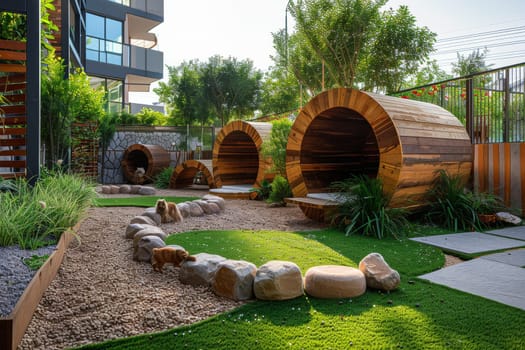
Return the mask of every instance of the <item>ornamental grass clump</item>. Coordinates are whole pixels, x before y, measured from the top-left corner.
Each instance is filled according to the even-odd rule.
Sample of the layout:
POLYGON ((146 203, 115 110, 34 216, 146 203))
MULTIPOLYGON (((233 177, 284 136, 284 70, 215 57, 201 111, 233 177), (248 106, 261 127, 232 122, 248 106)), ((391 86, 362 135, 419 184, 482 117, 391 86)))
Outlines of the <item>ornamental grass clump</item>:
POLYGON ((359 234, 366 236, 373 236, 379 239, 389 236, 399 239, 400 233, 408 223, 406 217, 407 213, 404 209, 388 207, 389 199, 383 192, 383 186, 381 180, 376 178, 370 178, 367 176, 355 176, 342 181, 334 182, 330 187, 339 193, 338 199, 341 203, 337 212, 332 219, 333 223, 343 228, 346 235, 359 234))
POLYGON ((23 178, 15 181, 16 190, 3 192, 0 193, 0 210, 2 214, 0 218, 0 245, 5 246, 17 244, 24 249, 35 249, 39 247, 56 243, 61 234, 80 221, 95 195, 94 186, 78 176, 58 172, 43 175, 41 179, 32 188, 23 178))
POLYGON ((154 181, 155 187, 162 189, 166 189, 169 188, 171 177, 173 173, 174 169, 173 167, 167 167, 160 172, 155 176, 154 181))

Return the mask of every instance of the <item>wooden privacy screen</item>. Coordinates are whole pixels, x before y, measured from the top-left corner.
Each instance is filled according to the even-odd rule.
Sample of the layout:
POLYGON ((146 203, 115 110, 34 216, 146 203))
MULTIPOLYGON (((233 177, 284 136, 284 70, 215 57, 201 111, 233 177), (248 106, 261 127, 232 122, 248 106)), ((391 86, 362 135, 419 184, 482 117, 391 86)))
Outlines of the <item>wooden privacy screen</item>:
POLYGON ((219 188, 225 185, 236 185, 247 184, 259 187, 263 179, 273 179, 273 174, 269 173, 272 164, 270 159, 265 159, 261 153, 261 148, 264 140, 268 139, 271 132, 272 124, 261 122, 247 122, 238 120, 229 123, 222 128, 217 136, 213 149, 212 163, 215 186, 219 188))
POLYGON ((26 98, 26 44, 22 42, 4 40, 0 40, 0 93, 8 102, 0 101, 0 176, 4 178, 12 178, 20 176, 25 176, 26 162, 26 141, 27 119, 25 102, 26 98))
POLYGON ((161 172, 164 169, 169 167, 170 163, 170 157, 169 152, 159 145, 155 145, 133 144, 127 148, 123 155, 123 158, 121 164, 124 176, 128 181, 134 184, 138 184, 147 183, 153 181, 154 176, 161 172), (136 171, 140 168, 144 169, 144 174, 141 174, 136 171))
POLYGON ((443 169, 452 174, 459 174, 467 182, 472 170, 472 148, 468 134, 456 117, 437 105, 343 88, 323 92, 312 99, 301 111, 292 127, 287 144, 287 175, 294 197, 303 197, 310 193, 328 192, 331 182, 345 179, 352 175, 364 174, 382 179, 385 193, 391 197, 390 207, 416 207, 422 204, 423 195, 436 176, 436 170, 443 169))

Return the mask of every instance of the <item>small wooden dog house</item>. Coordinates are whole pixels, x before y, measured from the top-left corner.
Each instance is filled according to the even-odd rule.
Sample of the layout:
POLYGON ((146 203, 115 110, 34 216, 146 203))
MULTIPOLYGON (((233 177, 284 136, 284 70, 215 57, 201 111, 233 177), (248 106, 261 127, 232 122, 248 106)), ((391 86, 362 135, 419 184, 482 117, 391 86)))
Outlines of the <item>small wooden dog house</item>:
MULTIPOLYGON (((443 169, 452 174, 459 174, 467 183, 472 167, 472 147, 466 129, 455 116, 437 105, 344 88, 338 88, 321 93, 308 102, 295 120, 288 138, 286 171, 294 197, 305 197, 309 194, 328 192, 331 182, 344 180, 352 175, 362 174, 381 179, 385 193, 391 197, 390 207, 417 207, 422 205, 424 195, 435 178, 437 170, 443 169)), ((306 203, 301 207, 308 217, 327 220, 322 214, 312 212, 312 206, 306 203)))
POLYGON ((168 151, 161 146, 157 145, 133 144, 128 147, 125 151, 122 158, 121 165, 124 177, 130 182, 134 184, 139 184, 152 182, 154 177, 164 169, 170 166, 170 155, 168 151))
POLYGON ((213 172, 216 187, 219 188, 225 186, 248 185, 252 187, 259 187, 263 179, 273 179, 273 174, 269 173, 272 164, 270 159, 265 159, 261 153, 261 149, 263 142, 269 138, 272 127, 272 123, 260 122, 249 122, 237 120, 229 123, 222 128, 218 134, 214 143, 212 160, 213 172))

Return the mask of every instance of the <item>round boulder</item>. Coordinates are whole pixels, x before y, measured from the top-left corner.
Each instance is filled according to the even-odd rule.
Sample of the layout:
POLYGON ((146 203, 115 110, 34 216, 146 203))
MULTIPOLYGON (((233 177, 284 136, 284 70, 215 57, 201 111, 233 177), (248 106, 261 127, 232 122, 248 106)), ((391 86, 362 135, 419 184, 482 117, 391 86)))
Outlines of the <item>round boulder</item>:
POLYGON ((348 298, 360 296, 366 292, 366 283, 364 274, 358 269, 346 266, 332 265, 324 265, 310 268, 305 274, 304 285, 306 293, 313 297, 322 298, 348 298))
POLYGON ((125 238, 130 239, 132 239, 136 233, 142 230, 146 229, 155 231, 163 233, 162 229, 154 225, 142 224, 136 223, 132 223, 134 224, 129 224, 126 229, 125 236, 125 238))
POLYGON ((213 202, 217 203, 221 209, 222 210, 224 210, 226 206, 226 202, 225 202, 224 198, 217 196, 209 194, 202 196, 202 199, 206 201, 213 202))
POLYGON ((364 274, 366 281, 367 287, 387 291, 394 290, 399 286, 400 280, 400 276, 398 272, 390 267, 381 254, 377 253, 370 253, 360 261, 359 266, 360 271, 364 274))
POLYGON ((155 188, 146 186, 141 186, 138 191, 137 193, 141 195, 154 195, 156 192, 155 188))
POLYGON ((140 261, 144 261, 151 262, 152 252, 153 248, 160 248, 165 246, 165 242, 157 236, 153 236, 149 235, 141 237, 137 244, 137 248, 134 253, 134 259, 140 261))
POLYGON ((292 299, 303 295, 304 291, 303 286, 303 280, 301 272, 299 268, 295 263, 284 261, 278 261, 270 261, 260 266, 256 273, 254 281, 254 294, 257 299, 266 300, 283 300, 292 299))
POLYGON ((189 207, 190 216, 195 217, 201 216, 205 213, 204 212, 200 205, 194 202, 187 202, 187 203, 189 207))
POLYGON ((183 217, 184 218, 188 218, 186 217, 190 216, 190 209, 189 205, 185 202, 181 202, 183 203, 178 203, 177 206, 180 212, 183 217))
POLYGON ((253 283, 257 268, 254 264, 246 261, 234 260, 226 260, 220 263, 212 281, 212 289, 217 295, 229 298, 235 300, 247 300, 253 298, 253 283))
POLYGON ((130 221, 130 224, 136 224, 134 223, 141 224, 145 224, 153 226, 157 226, 155 221, 149 217, 140 215, 142 216, 137 216, 133 217, 130 221))
POLYGON ((197 261, 186 261, 181 267, 179 275, 179 280, 185 284, 189 284, 194 286, 203 285, 207 286, 211 285, 214 276, 220 263, 226 260, 224 257, 217 255, 205 253, 199 253, 194 255, 197 261))
POLYGON ((131 192, 131 188, 130 185, 129 185, 123 184, 125 185, 120 185, 119 190, 120 193, 125 194, 129 194, 131 192))
POLYGON ((148 217, 154 221, 157 226, 160 226, 161 224, 161 216, 156 212, 156 208, 148 208, 140 215, 148 217))

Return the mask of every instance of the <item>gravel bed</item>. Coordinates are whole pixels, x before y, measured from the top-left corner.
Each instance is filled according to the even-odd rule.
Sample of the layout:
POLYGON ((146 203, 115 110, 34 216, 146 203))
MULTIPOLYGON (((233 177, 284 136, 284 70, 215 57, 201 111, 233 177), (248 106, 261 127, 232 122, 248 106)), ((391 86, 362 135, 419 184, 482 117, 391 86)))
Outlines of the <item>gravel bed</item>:
MULTIPOLYGON (((86 219, 82 223, 77 233, 81 239, 80 245, 73 241, 67 251, 57 275, 45 293, 20 344, 19 349, 63 349, 106 340, 165 330, 179 326, 193 323, 232 309, 243 303, 216 296, 209 287, 195 287, 182 284, 178 279, 178 269, 168 265, 163 273, 154 272, 150 264, 132 260, 132 241, 124 238, 125 229, 133 216, 142 214, 144 208, 91 208, 86 219)), ((268 208, 262 201, 230 200, 226 202, 226 210, 220 214, 189 218, 180 224, 162 224, 164 232, 176 233, 194 230, 217 229, 272 229, 289 231, 317 229, 325 226, 307 219, 298 207, 268 208)), ((160 192, 166 195, 189 196, 203 196, 206 192, 172 190, 160 192)))
POLYGON ((28 258, 34 255, 40 256, 52 254, 56 247, 56 245, 44 247, 34 250, 26 250, 22 249, 17 245, 14 246, 0 247, 0 317, 5 317, 9 316, 26 287, 36 273, 36 270, 31 270, 22 260, 28 258))

